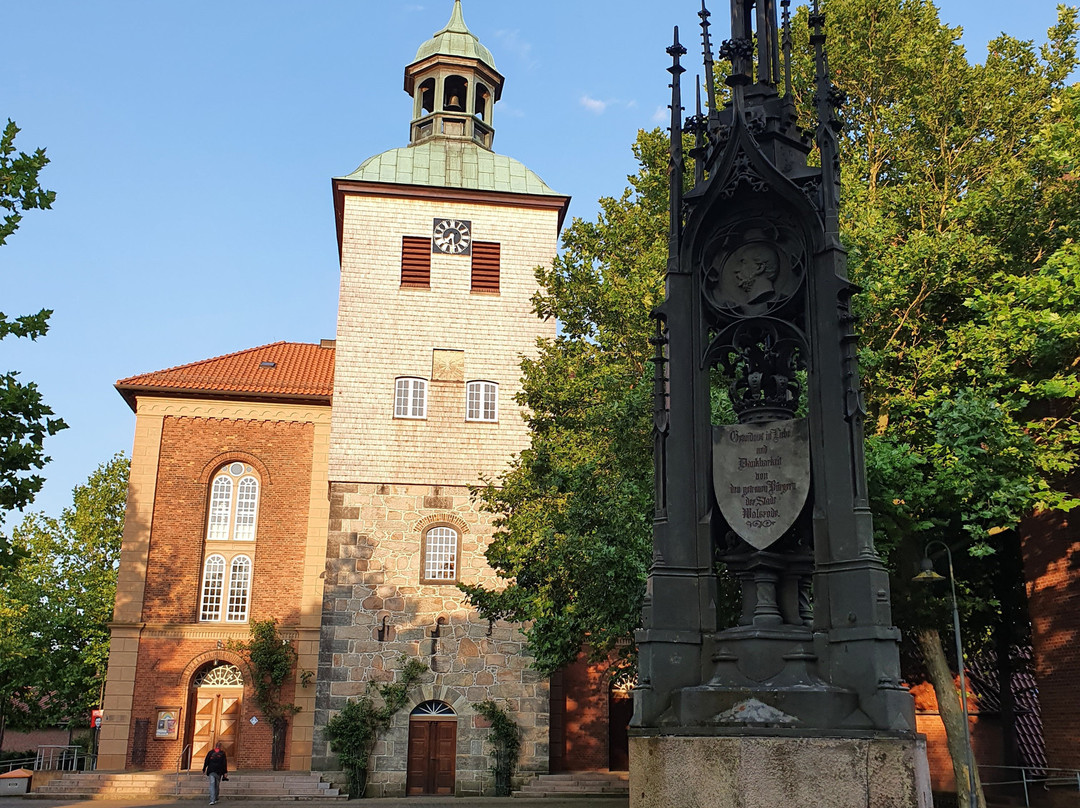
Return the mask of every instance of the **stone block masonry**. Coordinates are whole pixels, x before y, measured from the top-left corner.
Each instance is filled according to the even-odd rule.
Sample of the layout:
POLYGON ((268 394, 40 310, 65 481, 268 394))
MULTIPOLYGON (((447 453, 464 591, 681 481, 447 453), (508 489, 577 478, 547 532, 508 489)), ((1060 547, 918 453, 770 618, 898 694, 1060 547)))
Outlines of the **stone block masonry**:
MULTIPOLYGON (((436 524, 453 526, 460 534, 460 581, 494 585, 497 579, 482 555, 493 533, 489 515, 478 513, 466 486, 359 483, 332 483, 323 625, 317 687, 315 725, 320 728, 347 700, 363 693, 369 681, 392 681, 403 656, 419 659, 432 668, 377 748, 368 787, 368 796, 404 796, 411 709, 424 701, 437 700, 449 705, 457 716, 456 793, 460 796, 492 794, 491 758, 486 752, 488 730, 471 705, 489 698, 504 706, 522 729, 523 747, 518 769, 520 778, 547 771, 549 686, 546 678, 530 669, 521 633, 508 623, 489 624, 467 605, 455 584, 422 584, 422 534, 425 528, 436 524)), ((338 769, 336 758, 317 728, 313 752, 313 768, 338 769)))

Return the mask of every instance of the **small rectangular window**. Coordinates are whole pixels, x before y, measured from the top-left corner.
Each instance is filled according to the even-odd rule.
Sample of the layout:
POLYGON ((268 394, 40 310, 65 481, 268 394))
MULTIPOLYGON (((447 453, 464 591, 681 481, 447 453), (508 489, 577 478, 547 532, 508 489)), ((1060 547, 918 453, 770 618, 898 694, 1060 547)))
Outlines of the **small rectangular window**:
POLYGON ((426 387, 427 381, 424 379, 403 377, 396 380, 395 393, 395 403, 394 414, 396 418, 404 418, 421 419, 426 418, 426 387))
POLYGON ((501 247, 499 243, 474 242, 472 246, 472 260, 471 291, 498 294, 500 290, 500 275, 501 247))
POLYGON ((416 237, 404 236, 402 242, 401 287, 430 289, 431 250, 432 246, 431 237, 416 237))
POLYGON ((497 409, 498 385, 492 382, 482 381, 473 381, 468 383, 466 387, 467 397, 466 421, 483 421, 492 422, 497 421, 497 409))

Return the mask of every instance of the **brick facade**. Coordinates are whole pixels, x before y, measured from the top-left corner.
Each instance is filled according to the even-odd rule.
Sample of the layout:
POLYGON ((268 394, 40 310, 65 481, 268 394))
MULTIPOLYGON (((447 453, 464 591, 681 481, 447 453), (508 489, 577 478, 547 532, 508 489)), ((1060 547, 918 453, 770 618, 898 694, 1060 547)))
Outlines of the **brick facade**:
MULTIPOLYGON (((1025 574, 1027 582, 1029 612, 1032 620, 1032 636, 1044 736, 1049 767, 1080 770, 1080 713, 1075 686, 1080 677, 1080 588, 1076 585, 1080 574, 1080 518, 1075 510, 1070 512, 1044 512, 1026 520, 1022 527, 1025 574)), ((1075 496, 1080 495, 1080 476, 1071 481, 1070 492, 1075 496)))
MULTIPOLYGON (((193 736, 193 678, 217 663, 243 664, 227 647, 229 642, 248 639, 248 621, 273 618, 299 652, 302 669, 315 669, 321 588, 315 581, 324 561, 326 509, 317 507, 316 490, 326 497, 326 437, 329 431, 329 407, 202 401, 144 396, 138 399, 136 436, 122 556, 122 575, 140 572, 138 586, 118 588, 105 702, 100 767, 104 769, 135 768, 174 769, 193 736), (206 537, 211 479, 223 466, 238 461, 250 467, 260 482, 255 540, 210 541, 206 537), (199 619, 203 564, 208 553, 243 554, 253 561, 247 621, 233 624, 199 619), (180 726, 176 738, 158 739, 153 732, 159 709, 179 710, 180 726)), ((232 767, 270 769, 269 725, 257 710, 247 681, 238 718, 238 748, 232 767)), ((314 688, 297 688, 294 682, 285 686, 291 700, 308 710, 294 717, 287 742, 289 767, 309 769, 314 688)))

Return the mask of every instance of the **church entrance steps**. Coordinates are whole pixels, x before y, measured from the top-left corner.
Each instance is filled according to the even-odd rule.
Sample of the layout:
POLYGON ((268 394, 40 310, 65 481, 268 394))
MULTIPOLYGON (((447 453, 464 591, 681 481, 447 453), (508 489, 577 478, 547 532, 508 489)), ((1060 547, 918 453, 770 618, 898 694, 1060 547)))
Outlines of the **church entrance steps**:
POLYGON ((519 790, 514 792, 513 797, 544 798, 556 798, 574 796, 626 798, 629 791, 628 773, 599 770, 540 775, 527 783, 519 790))
MULTIPOLYGON (((58 798, 107 799, 121 800, 141 798, 206 799, 208 792, 207 777, 197 772, 122 772, 71 772, 31 792, 30 797, 54 799, 58 798)), ((319 772, 252 772, 230 772, 228 781, 221 783, 221 797, 230 800, 346 800, 346 795, 322 780, 319 772)))

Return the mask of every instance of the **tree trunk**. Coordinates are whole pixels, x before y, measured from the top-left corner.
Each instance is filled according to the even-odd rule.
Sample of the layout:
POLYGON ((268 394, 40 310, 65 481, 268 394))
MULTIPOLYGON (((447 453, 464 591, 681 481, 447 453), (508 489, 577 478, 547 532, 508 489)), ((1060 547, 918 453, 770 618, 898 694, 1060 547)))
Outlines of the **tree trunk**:
MULTIPOLYGON (((945 729, 948 750, 951 758, 960 808, 986 808, 978 767, 974 766, 975 802, 969 800, 968 747, 965 723, 959 692, 954 681, 953 674, 949 668, 938 631, 933 629, 921 629, 916 632, 916 640, 933 685, 938 704, 939 713, 945 729)), ((963 660, 959 660, 957 664, 963 664, 963 660)), ((973 750, 970 758, 974 760, 973 750)))
POLYGON ((283 718, 271 719, 272 737, 272 751, 271 763, 273 771, 279 771, 285 768, 286 739, 288 724, 287 720, 283 718))

